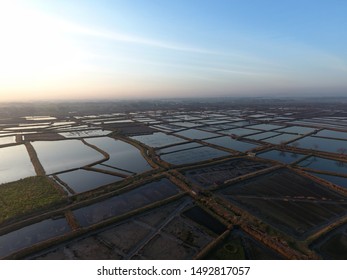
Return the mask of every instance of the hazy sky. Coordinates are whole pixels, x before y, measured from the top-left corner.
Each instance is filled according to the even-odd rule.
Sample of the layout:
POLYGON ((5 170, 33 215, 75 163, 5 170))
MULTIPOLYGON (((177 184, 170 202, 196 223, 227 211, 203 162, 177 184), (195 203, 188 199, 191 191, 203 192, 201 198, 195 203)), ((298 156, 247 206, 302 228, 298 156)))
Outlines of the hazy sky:
POLYGON ((118 98, 216 96, 240 96, 331 95, 347 95, 347 1, 343 0, 144 0, 55 0, 22 0, 0 0, 0 101, 49 99, 118 98))

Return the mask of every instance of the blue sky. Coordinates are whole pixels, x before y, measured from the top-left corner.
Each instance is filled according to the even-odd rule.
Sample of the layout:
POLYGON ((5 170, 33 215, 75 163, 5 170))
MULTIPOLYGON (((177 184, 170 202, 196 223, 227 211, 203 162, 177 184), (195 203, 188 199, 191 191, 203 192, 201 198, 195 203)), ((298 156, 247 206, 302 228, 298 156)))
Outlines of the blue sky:
POLYGON ((347 2, 342 0, 323 1, 209 0, 164 0, 60 1, 0 0, 0 62, 0 101, 50 99, 101 99, 146 98, 150 97, 235 96, 258 96, 347 95, 347 16, 347 2))

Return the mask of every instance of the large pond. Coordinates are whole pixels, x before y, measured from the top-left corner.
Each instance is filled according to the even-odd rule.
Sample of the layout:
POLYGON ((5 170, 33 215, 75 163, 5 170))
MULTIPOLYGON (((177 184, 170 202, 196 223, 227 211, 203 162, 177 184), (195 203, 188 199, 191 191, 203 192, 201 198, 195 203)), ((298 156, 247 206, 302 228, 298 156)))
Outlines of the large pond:
POLYGON ((47 174, 57 173, 62 171, 81 167, 103 159, 105 159, 103 155, 90 147, 89 147, 79 140, 63 140, 61 141, 38 141, 32 142, 32 144, 37 153, 39 159, 41 163, 47 174))
POLYGON ((147 171, 151 169, 151 167, 146 160, 142 157, 141 153, 138 149, 131 145, 125 142, 111 138, 107 137, 103 137, 99 138, 95 138, 85 139, 86 142, 98 147, 110 155, 110 159, 103 163, 117 168, 122 169, 135 173, 141 173, 147 171))
POLYGON ((255 124, 257 125, 252 125, 247 127, 247 128, 254 129, 266 130, 266 131, 270 130, 279 129, 283 127, 284 126, 269 124, 255 124))
POLYGON ((0 145, 12 144, 16 143, 16 137, 14 136, 7 136, 5 137, 0 137, 0 145))
POLYGON ((66 138, 79 138, 88 137, 99 136, 103 136, 107 135, 111 133, 111 131, 103 130, 85 130, 81 131, 74 131, 58 133, 61 135, 66 138))
POLYGON ((343 177, 330 175, 317 173, 309 172, 311 174, 315 176, 323 179, 327 181, 340 186, 344 188, 347 188, 347 177, 343 177))
POLYGON ((178 151, 185 150, 198 147, 201 147, 202 145, 195 142, 190 142, 192 143, 182 144, 181 144, 166 148, 162 149, 159 149, 157 152, 158 155, 163 154, 170 153, 178 151))
POLYGON ((218 134, 213 133, 205 131, 203 131, 195 129, 189 129, 184 131, 176 132, 175 134, 192 139, 204 139, 218 136, 218 134))
POLYGON ((231 149, 237 151, 244 152, 255 148, 261 146, 256 144, 241 141, 235 140, 228 136, 224 136, 224 137, 215 138, 206 140, 204 140, 205 142, 219 146, 231 149))
POLYGON ((115 176, 98 172, 91 171, 82 169, 79 169, 74 171, 63 173, 57 175, 58 178, 69 186, 75 193, 79 193, 91 190, 101 186, 110 184, 119 181, 123 179, 122 177, 115 176))
POLYGON ((251 135, 244 137, 246 138, 254 140, 261 140, 272 137, 280 135, 280 133, 272 132, 264 132, 260 133, 251 135))
POLYGON ((236 129, 231 129, 220 131, 221 133, 231 135, 243 136, 246 135, 258 133, 260 132, 259 130, 255 130, 246 128, 234 128, 236 129))
POLYGON ((286 164, 290 164, 296 161, 297 161, 305 156, 304 154, 295 153, 291 152, 286 152, 278 150, 272 150, 259 154, 257 154, 257 157, 273 160, 275 160, 286 164))
POLYGON ((291 146, 295 145, 299 148, 310 149, 327 152, 336 153, 346 153, 347 149, 347 141, 323 138, 315 137, 308 136, 293 143, 291 143, 291 146))
POLYGON ((16 146, 7 147, 3 148, 0 148, 0 184, 18 180, 27 177, 36 175, 34 168, 31 162, 28 154, 26 149, 24 145, 18 145, 16 146))
POLYGON ((318 157, 312 156, 299 163, 299 166, 306 168, 315 169, 315 170, 333 172, 343 174, 347 174, 347 162, 342 162, 342 161, 326 159, 318 157))
POLYGON ((160 132, 159 132, 148 135, 143 135, 135 136, 131 137, 131 138, 140 142, 150 147, 156 148, 173 144, 182 143, 186 141, 182 139, 177 137, 160 132))
POLYGON ((281 144, 286 142, 291 141, 299 137, 297 136, 299 135, 289 134, 283 133, 283 134, 262 140, 268 143, 277 144, 281 144))
POLYGON ((298 126, 292 126, 284 128, 277 130, 281 132, 292 133, 303 135, 315 131, 315 128, 306 127, 298 126))
POLYGON ((73 211, 76 218, 80 225, 87 226, 94 224, 114 216, 121 215, 125 213, 167 198, 179 193, 179 188, 166 178, 146 184, 135 189, 119 195, 73 211))
POLYGON ((30 225, 9 233, 0 236, 0 257, 4 257, 8 255, 21 250, 22 249, 27 248, 35 244, 63 234, 69 232, 71 230, 66 220, 62 218, 54 220, 49 219, 30 225))
POLYGON ((184 164, 188 164, 207 160, 211 159, 225 156, 230 155, 229 153, 216 149, 209 147, 196 147, 198 148, 193 148, 188 150, 184 150, 176 152, 165 154, 161 156, 161 159, 171 164, 177 165, 184 164))
POLYGON ((328 137, 333 138, 346 139, 347 141, 347 132, 343 132, 330 130, 322 130, 317 133, 316 136, 328 137))

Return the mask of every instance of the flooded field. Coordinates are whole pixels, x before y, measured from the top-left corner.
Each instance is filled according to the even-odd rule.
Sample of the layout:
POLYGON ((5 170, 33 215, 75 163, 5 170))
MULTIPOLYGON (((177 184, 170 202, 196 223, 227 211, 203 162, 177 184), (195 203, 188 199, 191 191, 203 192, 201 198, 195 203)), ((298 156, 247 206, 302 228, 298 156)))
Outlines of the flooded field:
POLYGON ((18 145, 16 146, 7 147, 3 148, 0 148, 0 175, 1 173, 0 180, 0 184, 7 183, 7 182, 16 181, 23 178, 36 175, 34 168, 31 162, 27 151, 24 145, 18 145))
POLYGON ((231 155, 227 152, 219 150, 209 147, 198 147, 192 149, 179 151, 161 155, 161 159, 171 164, 177 165, 194 163, 202 161, 209 160, 215 158, 231 155))
POLYGON ((255 125, 247 126, 248 129, 254 129, 270 131, 271 130, 279 129, 283 128, 283 126, 271 124, 257 124, 255 125))
POLYGON ((198 147, 202 147, 202 145, 195 142, 190 142, 192 143, 182 144, 181 144, 166 148, 157 150, 157 154, 162 155, 160 154, 165 154, 179 151, 186 150, 198 147))
POLYGON ((206 259, 215 260, 273 260, 282 259, 282 257, 272 250, 261 243, 257 241, 247 234, 241 230, 233 230, 224 242, 223 242, 211 251, 206 257, 206 259))
POLYGON ((102 163, 116 168, 125 170, 132 173, 141 173, 152 169, 148 163, 143 157, 138 149, 131 145, 125 142, 111 138, 107 137, 102 137, 98 138, 91 138, 84 140, 88 143, 96 146, 107 153, 111 157, 106 161, 102 163))
POLYGON ((300 126, 292 126, 276 130, 280 132, 291 133, 298 134, 302 135, 310 133, 315 131, 317 129, 313 128, 300 126))
POLYGON ((47 174, 57 173, 62 171, 81 167, 98 161, 104 159, 103 155, 95 150, 85 145, 82 141, 78 140, 62 140, 60 141, 38 141, 32 142, 32 146, 33 146, 37 154, 39 159, 45 170, 47 174))
POLYGON ((312 248, 325 259, 336 260, 347 260, 347 226, 345 225, 337 228, 333 230, 328 234, 318 240, 311 245, 312 248))
POLYGON ((3 145, 12 144, 16 143, 16 141, 15 136, 7 136, 3 137, 0 137, 0 146, 3 145))
POLYGON ((101 130, 81 130, 83 131, 78 131, 62 132, 58 134, 66 138, 78 138, 89 137, 100 136, 104 136, 109 134, 113 131, 101 130))
POLYGON ((187 138, 194 139, 205 139, 220 136, 217 134, 205 131, 194 129, 189 129, 187 130, 182 131, 178 132, 175 132, 176 135, 179 135, 187 138))
POLYGON ((228 136, 223 136, 225 137, 221 137, 205 140, 204 141, 204 142, 212 144, 219 146, 237 151, 244 152, 251 150, 260 146, 261 145, 246 142, 242 141, 235 140, 228 136))
POLYGON ((315 176, 323 179, 334 184, 342 187, 347 189, 347 177, 334 176, 332 175, 318 173, 308 172, 311 174, 315 176))
POLYGON ((255 179, 251 179, 217 192, 223 197, 239 205, 275 227, 299 239, 304 239, 323 226, 328 224, 347 213, 347 204, 344 196, 306 178, 300 176, 289 170, 285 170, 265 175, 255 179))
POLYGON ((321 171, 325 171, 343 174, 347 174, 347 162, 345 162, 337 160, 333 160, 312 156, 310 157, 309 157, 303 161, 301 161, 298 165, 304 168, 307 168, 316 170, 321 171))
POLYGON ((198 185, 205 188, 215 186, 221 185, 226 181, 243 175, 261 170, 267 168, 271 166, 270 164, 244 159, 234 159, 222 163, 214 164, 199 168, 195 169, 191 169, 183 172, 184 174, 189 180, 198 185))
POLYGON ((346 153, 347 145, 347 141, 341 140, 322 138, 312 136, 308 136, 299 140, 294 143, 291 143, 291 146, 295 145, 300 148, 314 150, 326 152, 335 153, 341 154, 346 153))
POLYGON ((299 137, 297 136, 299 135, 289 134, 284 133, 277 136, 272 137, 264 139, 263 141, 268 143, 275 144, 280 144, 285 143, 291 141, 299 137))
POLYGON ((122 180, 122 177, 115 176, 92 171, 80 169, 71 172, 61 173, 56 175, 59 179, 69 186, 75 193, 79 193, 87 191, 122 180))
POLYGON ((247 136, 244 138, 255 140, 264 140, 268 138, 280 135, 280 133, 274 132, 261 132, 263 133, 259 133, 247 136))
POLYGON ((76 218, 80 225, 84 226, 88 226, 96 223, 111 217, 120 215, 138 208, 140 208, 153 203, 164 199, 179 193, 177 186, 167 179, 161 179, 160 181, 156 181, 149 183, 130 191, 108 199, 73 211, 76 218))
POLYGON ((155 148, 169 145, 174 144, 186 142, 185 140, 177 137, 160 132, 158 132, 148 135, 133 136, 131 138, 140 142, 150 147, 151 147, 155 148))
POLYGON ((346 140, 347 140, 347 132, 343 132, 330 130, 322 130, 315 134, 315 136, 323 137, 334 138, 336 138, 346 140))
MULTIPOLYGON (((191 259, 217 236, 211 231, 188 218, 182 213, 187 213, 187 207, 191 207, 192 201, 186 197, 177 201, 146 212, 120 222, 106 228, 94 234, 74 240, 63 246, 57 247, 50 250, 34 256, 35 259, 163 259, 191 259)), ((220 230, 224 229, 223 225, 212 219, 214 227, 218 226, 220 230)), ((196 220, 200 213, 195 213, 197 216, 192 217, 196 220)))
POLYGON ((71 230, 67 223, 66 219, 48 219, 43 221, 33 224, 0 236, 0 258, 16 252, 22 249, 27 248, 35 244, 63 234, 68 232, 71 230))
POLYGON ((266 152, 257 154, 257 157, 278 161, 286 164, 290 164, 299 160, 306 156, 303 154, 288 152, 283 151, 279 150, 271 150, 266 152))

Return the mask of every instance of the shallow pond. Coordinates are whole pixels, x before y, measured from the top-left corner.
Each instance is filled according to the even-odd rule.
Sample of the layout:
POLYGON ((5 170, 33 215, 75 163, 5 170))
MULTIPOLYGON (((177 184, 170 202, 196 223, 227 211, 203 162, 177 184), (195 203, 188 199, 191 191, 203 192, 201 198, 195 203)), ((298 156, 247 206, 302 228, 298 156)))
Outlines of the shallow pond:
POLYGON ((84 226, 88 226, 117 215, 121 215, 128 212, 167 198, 179 193, 179 188, 166 178, 146 184, 135 189, 91 205, 74 210, 73 212, 80 225, 84 226))
POLYGON ((259 154, 257 154, 257 157, 273 160, 275 160, 286 164, 290 164, 304 157, 306 155, 302 154, 289 152, 286 152, 278 150, 272 150, 259 154))
POLYGON ((345 162, 334 160, 311 156, 298 164, 300 166, 305 168, 316 169, 314 170, 333 172, 343 174, 347 174, 347 162, 345 162))
POLYGON ((246 127, 250 129, 255 129, 266 130, 266 131, 270 130, 279 129, 283 127, 283 126, 276 125, 270 124, 255 124, 257 125, 253 125, 246 127))
POLYGON ((195 142, 190 142, 192 143, 182 144, 181 144, 166 148, 162 149, 159 149, 157 152, 157 154, 165 154, 174 152, 178 151, 185 150, 198 147, 201 147, 202 145, 195 142))
POLYGON ((196 147, 198 148, 193 148, 188 150, 184 150, 176 152, 165 154, 161 156, 161 159, 171 164, 177 165, 184 164, 194 163, 224 156, 231 155, 227 152, 219 150, 209 147, 196 147))
POLYGON ((297 136, 299 135, 289 134, 284 133, 277 136, 272 137, 262 140, 265 142, 275 144, 279 144, 287 142, 295 139, 299 137, 297 136))
POLYGON ((189 129, 182 131, 174 133, 176 134, 187 138, 194 139, 204 139, 218 136, 218 134, 213 133, 199 130, 195 129, 189 129))
POLYGON ((0 257, 4 257, 10 254, 31 246, 35 244, 63 234, 69 232, 71 230, 66 220, 62 218, 54 220, 49 219, 30 225, 9 233, 0 236, 0 257))
POLYGON ((85 139, 86 142, 98 147, 110 155, 110 159, 102 163, 108 165, 121 169, 136 173, 141 173, 153 169, 143 157, 138 149, 131 145, 125 142, 111 138, 107 137, 100 137, 98 138, 93 138, 85 139))
POLYGON ((323 179, 327 181, 340 186, 344 188, 347 188, 347 177, 343 177, 330 175, 317 173, 309 172, 311 174, 315 176, 323 179))
POLYGON ((290 144, 291 146, 295 145, 299 148, 307 149, 311 149, 321 151, 335 153, 346 153, 347 149, 347 141, 323 138, 309 136, 295 142, 296 144, 292 143, 290 144))
POLYGON ((277 131, 281 132, 292 133, 304 135, 305 134, 315 131, 315 128, 306 127, 298 126, 292 126, 284 128, 277 130, 277 131))
POLYGON ((100 153, 84 144, 79 140, 62 140, 60 141, 38 141, 32 142, 32 145, 36 151, 39 159, 41 163, 47 174, 57 173, 62 171, 81 167, 103 159, 105 157, 100 153))
POLYGON ((87 191, 106 185, 119 181, 123 179, 122 177, 115 176, 98 172, 91 171, 82 169, 78 169, 70 172, 63 173, 56 175, 59 179, 68 185, 75 193, 79 193, 87 191))
POLYGON ((4 137, 0 137, 0 145, 12 144, 16 143, 16 137, 14 136, 6 136, 4 137))
POLYGON ((231 135, 243 136, 246 135, 258 133, 260 132, 259 130, 255 130, 246 128, 234 128, 236 129, 231 129, 220 131, 220 133, 231 135))
POLYGON ((80 138, 87 137, 100 136, 104 136, 109 134, 113 131, 103 130, 84 130, 80 131, 74 131, 58 133, 61 135, 66 138, 80 138))
POLYGON ((330 130, 321 130, 323 131, 319 131, 315 136, 329 137, 332 138, 346 139, 347 141, 347 132, 343 132, 330 130))
POLYGON ((24 145, 18 145, 16 146, 7 147, 3 148, 0 148, 0 184, 9 182, 16 181, 23 178, 37 175, 31 162, 27 151, 24 145))
POLYGON ((244 152, 248 150, 250 150, 260 146, 260 145, 255 144, 241 141, 235 140, 228 136, 224 136, 224 137, 215 138, 207 140, 204 140, 204 142, 227 148, 237 151, 244 152))
POLYGON ((186 140, 170 135, 161 132, 157 132, 149 135, 142 135, 130 137, 131 138, 140 142, 150 147, 157 148, 155 147, 160 147, 173 144, 182 143, 186 141, 186 140))

